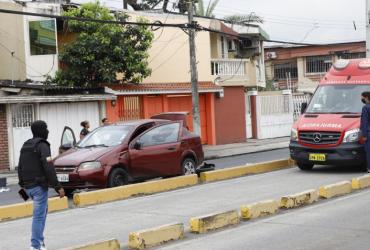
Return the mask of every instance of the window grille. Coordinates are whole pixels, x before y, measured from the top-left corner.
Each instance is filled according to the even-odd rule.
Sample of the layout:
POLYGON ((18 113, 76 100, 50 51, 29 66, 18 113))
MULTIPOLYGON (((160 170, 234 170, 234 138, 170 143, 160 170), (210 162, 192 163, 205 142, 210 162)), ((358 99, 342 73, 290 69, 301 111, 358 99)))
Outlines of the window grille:
POLYGON ((298 73, 297 64, 292 62, 288 63, 280 64, 275 64, 274 67, 274 78, 278 80, 288 79, 287 78, 288 74, 290 73, 291 78, 298 78, 298 73))
POLYGON ((319 73, 324 73, 328 71, 332 65, 332 56, 328 55, 330 56, 314 56, 306 57, 306 73, 312 73, 310 74, 319 73))
POLYGON ((31 104, 18 104, 20 105, 16 105, 12 106, 12 126, 15 128, 30 127, 32 123, 34 120, 34 106, 31 104))

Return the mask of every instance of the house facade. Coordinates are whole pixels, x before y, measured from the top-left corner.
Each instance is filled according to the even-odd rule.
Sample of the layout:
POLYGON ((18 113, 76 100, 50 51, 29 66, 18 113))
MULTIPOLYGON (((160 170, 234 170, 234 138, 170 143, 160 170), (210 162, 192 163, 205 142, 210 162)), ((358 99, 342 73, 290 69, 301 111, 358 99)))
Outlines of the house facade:
POLYGON ((354 42, 352 43, 345 43, 314 46, 282 46, 282 45, 266 47, 265 49, 266 71, 266 75, 268 80, 273 82, 275 87, 278 89, 291 89, 295 91, 306 92, 313 92, 321 79, 332 65, 339 59, 349 59, 362 58, 366 57, 366 46, 365 42, 354 42))

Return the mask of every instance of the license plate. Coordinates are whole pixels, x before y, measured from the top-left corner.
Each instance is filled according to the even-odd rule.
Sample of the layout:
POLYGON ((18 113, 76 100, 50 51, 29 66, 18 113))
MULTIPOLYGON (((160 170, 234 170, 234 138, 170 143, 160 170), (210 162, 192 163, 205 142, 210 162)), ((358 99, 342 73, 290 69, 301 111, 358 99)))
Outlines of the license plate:
POLYGON ((57 178, 59 182, 69 182, 69 174, 57 174, 57 178))
POLYGON ((326 155, 324 154, 309 154, 309 160, 312 161, 319 161, 323 162, 326 161, 326 155))

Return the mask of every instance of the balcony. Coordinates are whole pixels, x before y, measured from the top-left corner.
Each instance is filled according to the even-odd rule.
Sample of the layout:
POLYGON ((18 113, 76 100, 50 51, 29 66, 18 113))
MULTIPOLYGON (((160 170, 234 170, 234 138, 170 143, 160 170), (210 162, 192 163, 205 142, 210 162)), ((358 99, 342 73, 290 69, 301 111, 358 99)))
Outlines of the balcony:
POLYGON ((248 59, 211 59, 211 75, 216 78, 219 85, 224 86, 243 86, 248 87, 259 86, 264 87, 265 81, 264 74, 260 73, 259 67, 257 66, 248 59))

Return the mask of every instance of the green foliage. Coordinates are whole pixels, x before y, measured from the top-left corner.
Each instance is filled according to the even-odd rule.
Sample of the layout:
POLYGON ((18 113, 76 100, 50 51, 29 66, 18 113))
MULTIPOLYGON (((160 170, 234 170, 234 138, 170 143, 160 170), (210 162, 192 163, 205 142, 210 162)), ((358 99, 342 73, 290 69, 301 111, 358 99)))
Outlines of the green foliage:
MULTIPOLYGON (((67 22, 68 31, 76 34, 76 39, 71 43, 64 45, 60 54, 60 59, 63 65, 65 66, 63 70, 58 71, 54 80, 57 83, 65 85, 80 86, 96 86, 102 83, 117 83, 117 73, 122 73, 124 82, 139 82, 144 78, 150 75, 151 71, 148 67, 148 50, 150 47, 153 39, 153 35, 148 26, 126 26, 114 24, 106 24, 94 22, 86 22, 70 20, 67 22)), ((67 16, 89 18, 104 20, 124 20, 129 17, 122 15, 111 15, 108 9, 96 2, 84 4, 79 8, 71 9, 63 14, 67 16)), ((145 22, 144 18, 139 20, 139 22, 145 22)))
POLYGON ((237 24, 242 24, 259 23, 263 23, 263 18, 254 14, 255 13, 250 13, 252 14, 242 15, 233 15, 225 17, 225 21, 226 20, 232 23, 237 24))

